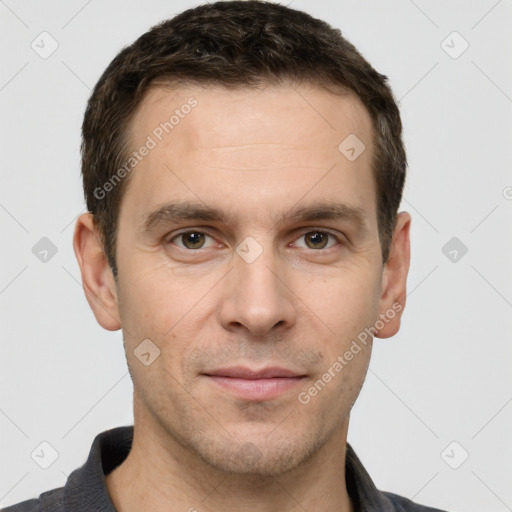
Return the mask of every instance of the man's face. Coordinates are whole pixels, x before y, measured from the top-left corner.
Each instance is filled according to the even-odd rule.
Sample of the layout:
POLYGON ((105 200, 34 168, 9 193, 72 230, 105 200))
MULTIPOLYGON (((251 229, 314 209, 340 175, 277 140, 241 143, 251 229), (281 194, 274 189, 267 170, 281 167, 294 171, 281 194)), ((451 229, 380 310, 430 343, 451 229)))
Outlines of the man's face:
POLYGON ((131 149, 136 150, 152 139, 156 144, 134 169, 121 205, 117 243, 118 284, 116 292, 127 357, 136 395, 135 419, 154 430, 168 449, 178 445, 220 470, 277 475, 297 466, 347 429, 349 412, 362 386, 370 358, 371 340, 339 372, 331 369, 364 329, 374 325, 382 310, 383 271, 377 226, 376 193, 370 165, 372 152, 370 116, 355 96, 334 96, 313 87, 271 87, 260 89, 193 88, 176 90, 155 87, 147 94, 131 125, 131 149), (215 210, 225 216, 189 218, 150 214, 169 204, 178 204, 215 210), (353 162, 337 147, 352 133, 367 147, 353 162), (300 218, 301 210, 335 205, 345 205, 345 215, 300 218), (160 355, 147 366, 133 352, 147 338, 160 350, 160 355), (274 369, 265 380, 236 379, 235 366, 240 371, 274 369), (156 129, 178 109, 182 113, 167 132, 156 129), (182 108, 192 96, 198 104, 192 108, 182 108), (278 368, 285 369, 296 377, 285 378, 278 368), (307 391, 320 379, 316 393, 307 391), (332 379, 321 378, 330 369, 332 379))

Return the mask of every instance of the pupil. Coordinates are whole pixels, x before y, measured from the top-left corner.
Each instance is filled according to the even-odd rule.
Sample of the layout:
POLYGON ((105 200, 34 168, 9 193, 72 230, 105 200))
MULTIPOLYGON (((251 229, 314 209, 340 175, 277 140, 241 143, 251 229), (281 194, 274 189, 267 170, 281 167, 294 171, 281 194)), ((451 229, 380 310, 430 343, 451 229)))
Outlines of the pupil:
POLYGON ((310 241, 311 239, 314 246, 315 244, 317 249, 319 243, 320 245, 321 243, 321 247, 325 246, 326 237, 324 233, 316 232, 310 237, 310 241))
POLYGON ((195 246, 200 245, 201 241, 202 234, 200 233, 190 233, 185 235, 186 241, 185 245, 190 245, 195 246))

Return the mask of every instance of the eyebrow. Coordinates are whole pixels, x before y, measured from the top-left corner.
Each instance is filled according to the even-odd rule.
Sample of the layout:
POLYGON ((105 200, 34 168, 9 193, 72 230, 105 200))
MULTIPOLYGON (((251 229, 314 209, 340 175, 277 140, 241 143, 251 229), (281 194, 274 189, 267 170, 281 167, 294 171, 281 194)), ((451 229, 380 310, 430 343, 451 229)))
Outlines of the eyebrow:
MULTIPOLYGON (((206 205, 199 202, 182 201, 178 202, 171 202, 143 216, 140 232, 150 232, 159 225, 175 223, 181 221, 199 220, 223 223, 229 223, 230 214, 218 208, 206 205)), ((274 223, 295 223, 309 221, 332 220, 343 220, 351 222, 362 228, 366 225, 366 214, 362 208, 335 201, 324 201, 311 204, 296 204, 291 210, 280 215, 274 223)))

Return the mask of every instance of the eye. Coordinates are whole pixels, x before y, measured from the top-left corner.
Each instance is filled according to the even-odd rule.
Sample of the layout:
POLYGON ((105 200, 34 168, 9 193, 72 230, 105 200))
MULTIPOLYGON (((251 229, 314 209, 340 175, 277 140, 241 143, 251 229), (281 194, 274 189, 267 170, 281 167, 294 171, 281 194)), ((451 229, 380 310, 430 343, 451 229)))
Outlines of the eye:
MULTIPOLYGON (((192 251, 212 247, 216 241, 211 236, 203 232, 194 230, 178 233, 168 240, 168 243, 173 243, 179 248, 192 251), (211 239, 210 246, 207 245, 207 239, 211 239)), ((298 240, 304 239, 304 245, 298 244, 297 245, 304 248, 314 250, 328 249, 340 242, 337 237, 331 233, 319 230, 313 230, 301 235, 298 240)))
POLYGON ((206 238, 214 239, 212 237, 203 232, 197 231, 186 231, 188 232, 183 232, 176 235, 167 242, 174 243, 179 247, 183 249, 195 250, 205 248, 205 242, 206 238))
POLYGON ((304 239, 306 248, 315 250, 329 248, 336 244, 338 241, 336 237, 332 234, 328 232, 315 230, 306 233, 302 235, 299 239, 304 239), (328 248, 327 246, 329 242, 329 236, 333 242, 328 248))

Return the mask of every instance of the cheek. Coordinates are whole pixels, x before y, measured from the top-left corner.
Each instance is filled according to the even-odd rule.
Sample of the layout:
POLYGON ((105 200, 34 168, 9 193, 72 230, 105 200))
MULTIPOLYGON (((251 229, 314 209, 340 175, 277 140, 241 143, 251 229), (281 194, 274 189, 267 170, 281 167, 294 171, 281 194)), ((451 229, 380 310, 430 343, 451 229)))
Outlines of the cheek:
POLYGON ((215 274, 209 278, 177 275, 167 264, 142 269, 134 264, 131 269, 126 265, 120 280, 123 284, 120 290, 120 315, 128 356, 133 358, 133 351, 144 339, 149 338, 160 350, 159 363, 178 376, 183 373, 177 368, 186 353, 194 344, 194 340, 199 339, 210 312, 215 310, 211 303, 214 298, 214 290, 205 298, 205 292, 213 288, 218 278, 215 274))
POLYGON ((356 335, 363 329, 374 322, 377 317, 380 293, 380 277, 370 266, 363 268, 348 267, 335 269, 329 276, 325 276, 318 280, 313 279, 306 282, 297 279, 294 290, 304 303, 316 316, 320 323, 324 325, 326 334, 337 345, 343 344, 349 338, 356 335))
POLYGON ((123 284, 120 290, 120 307, 123 325, 128 332, 149 337, 150 332, 156 337, 161 338, 182 317, 186 314, 187 308, 186 300, 188 288, 183 281, 175 278, 171 269, 163 265, 153 266, 148 266, 146 261, 141 261, 135 258, 122 268, 122 275, 120 267, 120 280, 123 284))
POLYGON ((350 410, 360 392, 367 372, 371 354, 372 342, 364 330, 373 324, 378 314, 378 294, 376 289, 360 279, 353 279, 340 279, 336 282, 332 282, 324 291, 311 297, 312 302, 316 301, 315 308, 308 304, 321 321, 316 321, 317 325, 323 325, 325 334, 319 343, 322 353, 322 363, 314 377, 303 390, 300 399, 315 411, 315 415, 325 423, 326 427, 337 421, 341 421, 345 413, 350 410))

